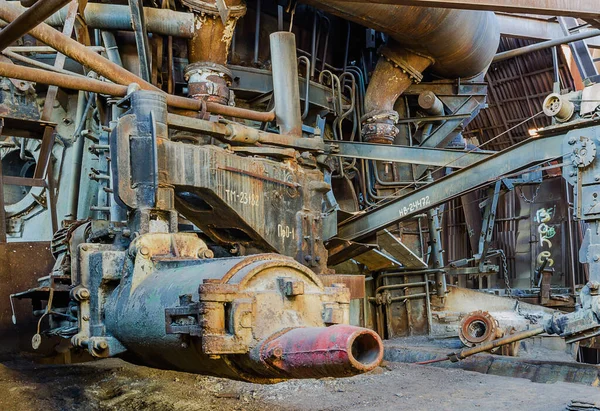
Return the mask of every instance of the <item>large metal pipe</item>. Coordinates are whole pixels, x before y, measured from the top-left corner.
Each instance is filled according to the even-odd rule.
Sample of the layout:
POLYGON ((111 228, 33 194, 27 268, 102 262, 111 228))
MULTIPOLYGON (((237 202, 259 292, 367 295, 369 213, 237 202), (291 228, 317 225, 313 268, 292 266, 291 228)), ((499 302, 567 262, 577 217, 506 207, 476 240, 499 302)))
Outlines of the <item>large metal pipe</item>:
POLYGON ((275 378, 305 378, 346 377, 373 370, 380 363, 383 357, 383 345, 380 338, 374 331, 347 325, 336 325, 328 327, 296 328, 270 339, 266 340, 255 349, 253 357, 260 366, 264 367, 264 373, 275 378))
POLYGON ((378 62, 366 92, 364 104, 366 112, 362 120, 367 122, 363 128, 363 138, 366 142, 388 144, 392 144, 399 131, 395 124, 399 120, 398 115, 394 108, 395 103, 401 94, 414 82, 418 82, 422 77, 421 73, 433 63, 433 59, 423 55, 402 49, 396 45, 382 49, 382 56, 378 62))
MULTIPOLYGON (((68 89, 77 90, 81 90, 121 97, 127 95, 127 86, 92 79, 83 77, 79 77, 50 72, 49 71, 0 62, 0 76, 5 77, 18 79, 56 86, 68 89)), ((204 105, 208 111, 220 115, 266 122, 274 120, 275 116, 274 112, 261 112, 235 107, 227 106, 208 102, 204 105)), ((183 97, 171 95, 165 93, 168 105, 175 108, 198 111, 202 109, 204 102, 183 97)))
POLYGON ((555 39, 533 44, 523 47, 496 54, 493 59, 493 62, 497 62, 533 52, 551 48, 556 46, 600 36, 600 30, 595 29, 563 37, 564 38, 555 39))
POLYGON ((281 134, 287 134, 297 136, 302 136, 302 127, 299 85, 295 35, 290 32, 275 32, 270 35, 270 45, 272 60, 273 89, 276 112, 276 118, 281 134))
MULTIPOLYGON (((144 14, 148 32, 161 35, 186 38, 192 38, 195 32, 194 19, 194 14, 185 12, 179 12, 171 10, 145 7, 144 14)), ((112 4, 92 3, 88 3, 85 8, 84 15, 88 27, 96 29, 112 31, 121 30, 128 31, 132 31, 131 20, 131 14, 128 6, 112 4)), ((45 20, 45 23, 55 27, 64 25, 67 13, 66 6, 45 20)), ((10 1, 11 6, 18 8, 21 13, 26 10, 18 1, 10 1)), ((44 4, 47 0, 40 2, 44 4)))
POLYGON ((369 2, 349 2, 337 0, 303 0, 307 3, 349 20, 377 30, 386 33, 403 47, 430 57, 436 60, 431 69, 440 76, 445 78, 472 77, 484 71, 490 64, 498 48, 500 33, 496 17, 493 12, 488 12, 376 4, 369 2))
MULTIPOLYGON (((372 370, 382 361, 383 347, 380 338, 371 330, 345 325, 326 326, 323 314, 328 311, 328 305, 340 300, 340 321, 348 316, 349 289, 324 287, 319 277, 300 264, 286 257, 270 254, 238 258, 214 259, 193 262, 174 259, 157 264, 152 262, 151 255, 161 252, 154 244, 170 247, 170 238, 162 234, 140 236, 129 251, 143 250, 145 255, 135 257, 149 260, 147 271, 126 273, 117 288, 106 297, 105 314, 106 330, 143 363, 150 366, 259 382, 277 382, 287 378, 338 377, 354 375, 372 370), (294 293, 283 286, 284 282, 295 285, 294 293), (181 324, 190 324, 188 333, 181 329, 181 324)), ((180 232, 178 239, 182 254, 193 251, 189 242, 184 243, 180 232)))
POLYGON ((188 46, 189 60, 190 64, 200 62, 209 62, 221 65, 226 65, 231 43, 237 20, 246 14, 246 4, 241 0, 227 0, 227 17, 224 17, 219 10, 217 0, 199 1, 201 0, 182 0, 183 3, 195 12, 195 28, 192 37, 188 42, 188 46))
POLYGON ((43 1, 39 1, 28 8, 17 18, 0 31, 0 51, 4 50, 7 47, 25 34, 34 27, 41 23, 47 18, 58 10, 63 6, 72 0, 45 0, 43 1))

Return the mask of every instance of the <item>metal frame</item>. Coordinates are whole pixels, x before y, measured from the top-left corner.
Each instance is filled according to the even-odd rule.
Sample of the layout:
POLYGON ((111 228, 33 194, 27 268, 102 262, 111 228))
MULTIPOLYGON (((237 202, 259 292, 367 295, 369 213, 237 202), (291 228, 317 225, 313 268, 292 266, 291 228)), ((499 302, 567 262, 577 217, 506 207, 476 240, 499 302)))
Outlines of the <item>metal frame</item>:
POLYGON ((347 220, 341 223, 338 230, 338 237, 347 240, 359 240, 388 226, 410 218, 427 210, 491 182, 508 173, 519 171, 531 165, 542 163, 563 156, 562 147, 563 135, 542 137, 523 142, 490 157, 457 171, 406 195, 393 197, 385 204, 347 220))

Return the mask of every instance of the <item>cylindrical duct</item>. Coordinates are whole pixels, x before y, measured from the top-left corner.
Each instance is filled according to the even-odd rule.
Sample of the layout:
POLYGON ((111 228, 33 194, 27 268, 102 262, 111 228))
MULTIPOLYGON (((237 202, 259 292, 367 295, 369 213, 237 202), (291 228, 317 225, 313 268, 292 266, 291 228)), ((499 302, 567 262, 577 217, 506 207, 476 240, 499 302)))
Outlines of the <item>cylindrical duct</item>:
POLYGON ((405 48, 429 56, 435 60, 432 70, 440 76, 445 78, 472 77, 484 71, 492 61, 498 47, 500 35, 497 19, 493 12, 489 12, 376 4, 368 2, 348 2, 337 0, 304 0, 309 4, 344 18, 385 33, 405 48))
POLYGON ((302 130, 299 84, 297 62, 295 35, 290 32, 275 32, 270 35, 270 43, 272 63, 273 88, 275 104, 276 120, 281 133, 297 136, 301 136, 302 130))

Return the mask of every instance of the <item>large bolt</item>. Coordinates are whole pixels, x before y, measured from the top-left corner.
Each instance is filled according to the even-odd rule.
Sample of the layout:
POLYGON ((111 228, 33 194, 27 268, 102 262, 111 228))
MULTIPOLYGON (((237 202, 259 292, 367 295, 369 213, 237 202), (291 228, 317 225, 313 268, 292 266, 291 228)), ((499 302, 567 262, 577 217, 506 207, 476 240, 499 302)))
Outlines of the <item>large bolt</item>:
POLYGON ((89 299, 90 295, 90 293, 88 289, 84 288, 81 288, 76 291, 76 295, 75 295, 77 300, 85 300, 89 299))
POLYGON ((140 254, 143 256, 145 256, 149 255, 150 251, 147 247, 142 247, 140 250, 140 254))
POLYGON ((198 256, 199 258, 203 258, 210 259, 214 257, 214 253, 213 251, 209 249, 204 249, 206 250, 201 250, 198 252, 198 256))

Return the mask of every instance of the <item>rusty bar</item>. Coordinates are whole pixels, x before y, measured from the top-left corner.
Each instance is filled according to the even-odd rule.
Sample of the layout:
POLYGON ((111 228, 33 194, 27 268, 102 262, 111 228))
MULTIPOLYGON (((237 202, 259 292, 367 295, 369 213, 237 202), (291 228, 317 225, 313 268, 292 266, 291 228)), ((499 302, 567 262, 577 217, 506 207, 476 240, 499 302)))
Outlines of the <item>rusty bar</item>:
POLYGON ((63 88, 75 90, 81 90, 122 97, 126 95, 128 87, 112 83, 105 82, 81 76, 81 77, 49 72, 45 70, 20 66, 8 63, 0 62, 0 76, 51 85, 55 85, 63 88))
MULTIPOLYGON (((134 83, 139 84, 142 89, 155 90, 159 89, 144 81, 134 74, 119 66, 111 62, 107 59, 95 53, 88 50, 86 46, 68 37, 44 23, 42 23, 30 30, 29 34, 73 59, 83 65, 112 81, 120 84, 127 85, 134 83)), ((12 22, 19 18, 20 14, 19 9, 5 0, 0 0, 0 18, 12 22)))
MULTIPOLYGON (((48 164, 46 170, 46 181, 47 203, 47 208, 51 218, 51 224, 52 232, 54 233, 59 230, 56 208, 56 196, 54 180, 53 171, 53 165, 50 159, 51 151, 48 156, 48 164)), ((52 144, 54 141, 54 134, 52 134, 52 144)), ((50 151, 52 146, 50 145, 50 151)), ((40 157, 41 159, 41 152, 40 157)))
MULTIPOLYGON (((49 54, 53 54, 57 53, 55 49, 51 47, 45 46, 12 46, 8 47, 4 50, 5 52, 24 53, 49 54)), ((105 51, 105 47, 101 46, 86 46, 88 50, 100 53, 105 51)))
POLYGON ((11 21, 5 28, 0 31, 0 51, 4 50, 8 46, 27 33, 57 11, 63 6, 72 0, 44 0, 36 3, 29 8, 19 16, 11 21))
POLYGON ((47 172, 51 161, 52 148, 54 143, 55 137, 55 132, 54 127, 46 126, 44 132, 42 139, 42 142, 38 159, 35 169, 33 177, 36 179, 45 178, 47 172))
POLYGON ((19 54, 10 50, 12 48, 8 48, 1 52, 6 56, 14 60, 16 60, 34 67, 59 73, 71 76, 84 77, 83 75, 76 73, 41 62, 19 54))
POLYGON ((517 333, 498 339, 467 349, 461 350, 458 354, 453 353, 448 355, 448 357, 453 363, 478 353, 488 351, 501 346, 519 341, 528 338, 544 333, 545 329, 543 327, 524 331, 517 333))
MULTIPOLYGON (((126 86, 105 82, 84 77, 79 77, 56 73, 52 73, 44 70, 15 65, 13 64, 0 62, 0 76, 5 77, 18 79, 57 86, 68 89, 80 90, 122 97, 127 94, 127 88, 126 86)), ((228 116, 247 119, 257 121, 266 122, 274 120, 275 116, 274 112, 259 112, 251 110, 212 103, 208 102, 206 105, 207 110, 213 113, 228 116)), ((202 102, 200 101, 178 96, 167 94, 167 102, 169 106, 184 109, 198 111, 202 109, 202 102)))

